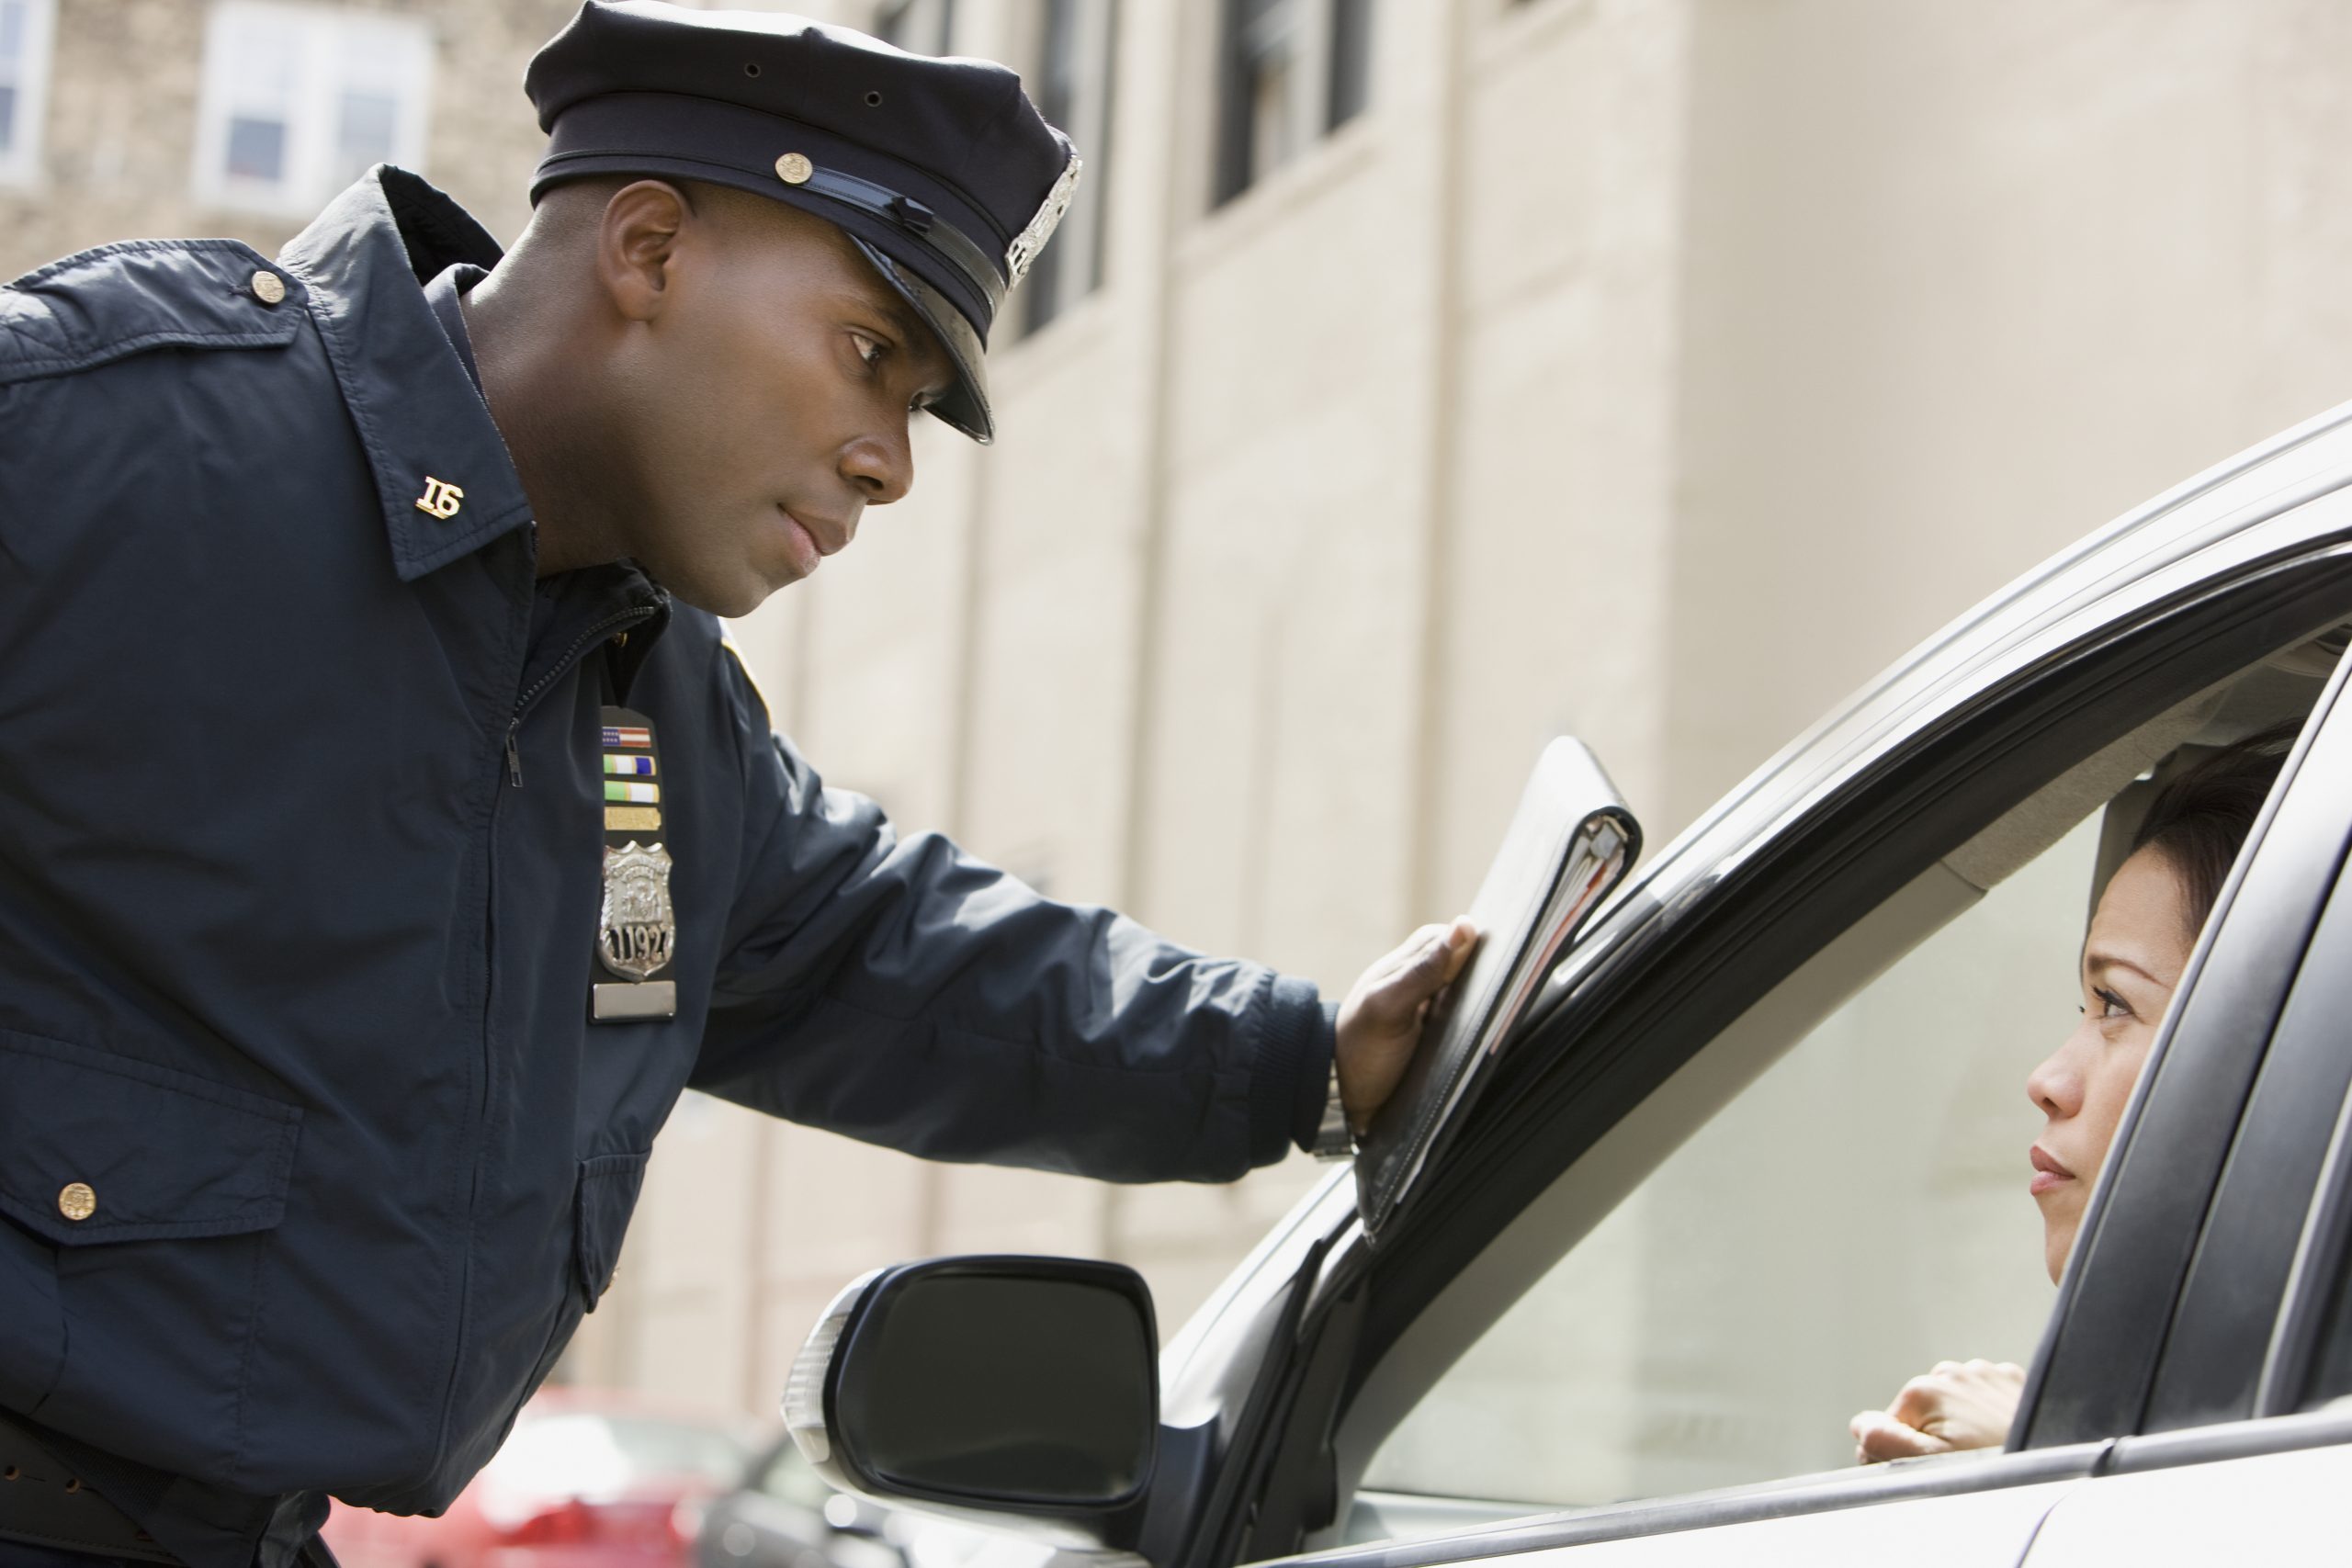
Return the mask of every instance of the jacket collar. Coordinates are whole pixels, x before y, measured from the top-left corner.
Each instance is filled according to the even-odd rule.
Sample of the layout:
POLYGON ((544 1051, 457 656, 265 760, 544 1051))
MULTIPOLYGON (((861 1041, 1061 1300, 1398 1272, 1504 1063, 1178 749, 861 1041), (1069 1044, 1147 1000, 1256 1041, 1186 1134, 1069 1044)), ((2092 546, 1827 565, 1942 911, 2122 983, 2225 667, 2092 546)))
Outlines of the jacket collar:
POLYGON ((531 513, 521 482, 485 403, 424 298, 423 283, 455 263, 494 267, 502 253, 491 236, 453 201, 414 175, 384 165, 343 192, 285 249, 278 261, 307 286, 310 308, 372 471, 397 573, 406 582, 457 559, 527 521, 531 513))

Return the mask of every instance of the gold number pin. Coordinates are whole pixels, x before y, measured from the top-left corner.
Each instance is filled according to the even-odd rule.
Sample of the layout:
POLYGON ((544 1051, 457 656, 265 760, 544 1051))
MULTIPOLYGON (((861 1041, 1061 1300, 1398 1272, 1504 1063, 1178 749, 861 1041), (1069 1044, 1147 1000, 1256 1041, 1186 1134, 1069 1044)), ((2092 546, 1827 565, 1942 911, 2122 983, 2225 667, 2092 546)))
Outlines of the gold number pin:
POLYGON ((442 519, 452 517, 460 510, 464 492, 460 487, 426 476, 424 493, 413 502, 418 510, 442 519))

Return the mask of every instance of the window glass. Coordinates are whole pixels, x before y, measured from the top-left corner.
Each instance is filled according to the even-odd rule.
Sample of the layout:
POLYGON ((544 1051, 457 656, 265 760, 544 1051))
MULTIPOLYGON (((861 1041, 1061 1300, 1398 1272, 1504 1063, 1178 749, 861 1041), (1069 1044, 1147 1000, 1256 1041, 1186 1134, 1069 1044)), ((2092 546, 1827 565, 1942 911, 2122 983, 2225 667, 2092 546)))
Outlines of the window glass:
POLYGON ((347 183, 376 164, 391 159, 398 101, 388 92, 347 89, 342 94, 337 122, 335 183, 347 183))
POLYGON ((1112 104, 1117 35, 1117 0, 1045 0, 1041 20, 1040 66, 1029 89, 1045 118, 1070 137, 1085 164, 1072 205, 1021 285, 1022 332, 1035 331, 1099 286, 1111 157, 1112 104))
POLYGON ((303 39, 297 34, 257 17, 232 17, 221 33, 221 46, 233 66, 227 73, 228 117, 225 172, 234 179, 278 184, 287 180, 287 130, 294 110, 303 39))
POLYGON ((1373 25, 1372 0, 1225 0, 1220 51, 1217 134, 1213 197, 1222 203, 1258 183, 1320 137, 1361 113, 1368 102, 1373 25))
POLYGON ((40 120, 44 112, 54 0, 0 0, 0 181, 29 180, 38 170, 40 120))
POLYGON ((1854 1461, 1848 1421, 1860 1409, 1887 1405, 1905 1381, 1944 1359, 2030 1362, 2053 1295, 2028 1156, 2045 1122, 2027 1094, 2026 1078, 2081 1022, 2078 962, 2100 836, 2096 814, 1899 960, 1804 1037, 1668 1158, 1449 1371, 1374 1457, 1365 1488, 1566 1506, 1683 1493, 1842 1467, 1854 1461))
POLYGON ((16 134, 16 111, 19 90, 17 83, 23 65, 26 23, 24 0, 0 0, 0 157, 5 157, 14 144, 16 134))
POLYGON ((2333 1288, 2332 1298, 2302 1406, 2308 1409, 2338 1404, 2352 1397, 2352 1253, 2348 1253, 2333 1288))
POLYGON ((1371 57, 1371 0, 1331 0, 1331 46, 1326 122, 1326 129, 1336 129, 1362 111, 1369 97, 1371 57))

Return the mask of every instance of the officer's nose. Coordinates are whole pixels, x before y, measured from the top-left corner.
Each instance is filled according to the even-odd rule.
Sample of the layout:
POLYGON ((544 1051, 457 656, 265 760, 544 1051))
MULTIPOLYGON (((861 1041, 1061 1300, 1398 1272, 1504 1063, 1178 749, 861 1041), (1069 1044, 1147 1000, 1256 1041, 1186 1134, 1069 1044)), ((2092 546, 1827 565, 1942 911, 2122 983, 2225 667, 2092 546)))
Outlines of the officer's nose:
POLYGON ((842 450, 838 469, 870 505, 888 504, 902 498, 912 488, 913 468, 909 434, 903 428, 889 435, 866 435, 854 438, 842 450))

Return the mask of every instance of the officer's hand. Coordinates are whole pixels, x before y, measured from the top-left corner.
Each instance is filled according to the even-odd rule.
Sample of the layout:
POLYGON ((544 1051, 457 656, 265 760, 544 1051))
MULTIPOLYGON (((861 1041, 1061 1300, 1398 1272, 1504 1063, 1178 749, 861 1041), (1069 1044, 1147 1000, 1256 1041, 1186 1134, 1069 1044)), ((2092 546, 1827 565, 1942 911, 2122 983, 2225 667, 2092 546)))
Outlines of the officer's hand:
POLYGON ((1429 1006, 1441 990, 1462 972, 1475 945, 1477 931, 1465 917, 1447 924, 1425 926, 1364 972, 1342 1004, 1337 1019, 1336 1057, 1341 1099, 1351 1127, 1360 1134, 1393 1091, 1417 1045, 1429 1006))

